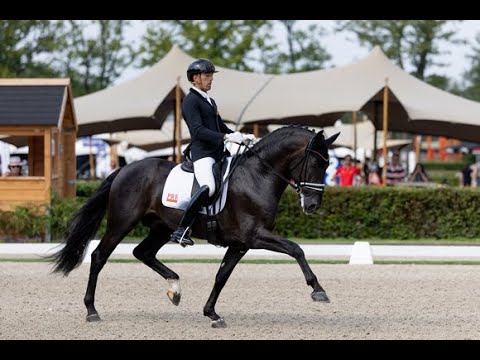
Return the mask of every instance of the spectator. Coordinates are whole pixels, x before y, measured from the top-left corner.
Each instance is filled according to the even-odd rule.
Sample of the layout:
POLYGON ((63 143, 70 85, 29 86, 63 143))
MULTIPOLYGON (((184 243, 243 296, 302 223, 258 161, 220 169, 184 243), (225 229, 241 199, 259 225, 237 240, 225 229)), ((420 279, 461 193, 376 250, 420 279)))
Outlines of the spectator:
POLYGON ((357 176, 361 178, 361 174, 359 169, 354 165, 352 163, 352 157, 348 154, 344 159, 342 165, 336 170, 335 177, 339 176, 339 186, 352 186, 354 183, 354 178, 357 176))
POLYGON ((410 175, 408 179, 409 181, 414 182, 429 182, 429 178, 425 171, 423 164, 419 163, 417 163, 413 171, 410 175))
POLYGON ((392 156, 392 162, 387 166, 386 171, 386 182, 388 186, 392 186, 404 180, 406 176, 406 172, 402 165, 400 163, 400 157, 398 153, 394 153, 392 156))
POLYGON ((3 175, 7 177, 12 176, 22 176, 22 165, 21 158, 16 156, 10 158, 10 162, 8 166, 9 170, 3 175))
POLYGON ((381 178, 381 173, 380 169, 375 161, 372 159, 367 158, 367 160, 365 164, 364 165, 364 173, 365 183, 368 185, 377 186, 382 185, 381 178))
POLYGON ((479 187, 480 185, 480 161, 478 161, 472 165, 472 187, 479 187))
POLYGON ((461 176, 462 180, 461 183, 463 187, 469 187, 473 186, 472 181, 474 170, 474 165, 467 161, 461 171, 461 176))

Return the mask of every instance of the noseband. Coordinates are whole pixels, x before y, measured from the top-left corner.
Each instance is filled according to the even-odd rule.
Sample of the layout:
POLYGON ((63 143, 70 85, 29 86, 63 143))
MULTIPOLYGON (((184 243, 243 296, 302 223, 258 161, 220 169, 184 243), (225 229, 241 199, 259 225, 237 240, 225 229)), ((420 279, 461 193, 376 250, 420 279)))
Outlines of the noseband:
POLYGON ((329 165, 329 159, 325 158, 322 154, 317 151, 312 149, 313 145, 313 137, 307 145, 303 157, 299 161, 292 169, 292 171, 298 167, 301 163, 300 175, 298 181, 293 180, 293 182, 286 178, 281 174, 273 167, 262 158, 251 147, 247 147, 248 151, 250 151, 266 166, 276 175, 286 182, 290 186, 295 189, 295 190, 300 197, 303 197, 303 190, 304 188, 321 192, 324 192, 325 188, 325 183, 314 183, 302 181, 302 175, 305 180, 306 176, 308 158, 312 155, 324 161, 329 165))

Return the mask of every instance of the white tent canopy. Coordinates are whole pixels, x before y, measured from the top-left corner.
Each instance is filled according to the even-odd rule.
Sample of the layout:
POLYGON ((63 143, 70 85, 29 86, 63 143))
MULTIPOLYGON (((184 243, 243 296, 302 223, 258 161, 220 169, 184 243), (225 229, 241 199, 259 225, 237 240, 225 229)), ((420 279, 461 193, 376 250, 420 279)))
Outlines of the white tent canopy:
MULTIPOLYGON (((174 141, 173 137, 174 131, 174 122, 167 119, 160 130, 134 130, 100 134, 95 136, 111 143, 116 143, 125 142, 132 146, 140 148, 146 151, 152 151, 154 150, 174 146, 174 141)), ((189 142, 191 138, 186 124, 183 119, 181 122, 181 131, 182 143, 189 142)), ((235 125, 228 123, 226 125, 233 130, 235 125)))
MULTIPOLYGON (((279 124, 298 123, 313 126, 330 126, 345 112, 365 111, 378 129, 382 128, 382 100, 386 77, 390 91, 389 104, 389 130, 421 134, 438 135, 473 141, 480 141, 480 103, 468 100, 438 89, 415 78, 395 65, 376 47, 367 57, 355 63, 337 68, 282 75, 268 75, 237 71, 219 67, 210 93, 219 105, 220 114, 224 120, 236 123, 240 127, 257 123, 275 123, 279 124)), ((75 99, 75 105, 79 128, 79 136, 111 132, 146 129, 160 129, 169 113, 175 108, 175 87, 179 76, 182 96, 189 91, 190 85, 185 76, 188 65, 195 60, 175 46, 162 60, 135 78, 112 87, 75 99)))
MULTIPOLYGON (((323 128, 327 137, 331 136, 336 133, 340 132, 339 136, 335 141, 334 145, 347 147, 353 149, 355 140, 354 128, 354 124, 343 124, 337 125, 323 128)), ((357 123, 357 140, 356 147, 359 149, 370 150, 374 150, 375 138, 375 128, 371 121, 368 120, 357 123)), ((406 145, 412 143, 412 139, 387 139, 387 146, 388 148, 406 145)), ((383 149, 383 135, 381 131, 377 131, 377 140, 376 149, 383 149)))
MULTIPOLYGON (((186 69, 195 59, 174 46, 164 58, 135 78, 97 92, 74 99, 78 122, 80 136, 111 132, 145 129, 160 129, 169 113, 175 109, 175 90, 178 77, 182 95, 189 92, 191 85, 186 78, 186 69)), ((219 105, 220 114, 224 120, 233 122, 237 118, 244 108, 270 77, 266 75, 238 71, 220 67, 216 67, 220 74, 214 78, 213 88, 209 93, 219 105)))
POLYGON ((414 77, 393 64, 384 54, 379 47, 375 47, 367 57, 355 63, 337 68, 300 73, 280 75, 274 77, 245 111, 241 120, 242 124, 255 123, 274 123, 285 124, 294 122, 314 126, 333 125, 343 112, 365 111, 378 129, 382 128, 383 107, 382 102, 386 77, 390 91, 389 104, 389 130, 414 133, 445 136, 474 141, 480 141, 480 103, 457 96, 436 88, 414 77))
MULTIPOLYGON (((335 134, 340 132, 340 134, 333 144, 334 147, 343 147, 353 149, 354 147, 354 124, 344 124, 339 121, 337 121, 335 125, 321 128, 313 127, 317 132, 323 129, 327 138, 335 134)), ((375 128, 371 121, 366 120, 357 123, 357 142, 356 147, 359 149, 374 151, 375 128)), ((387 139, 387 146, 389 148, 407 145, 412 143, 412 140, 408 139, 387 139)), ((381 131, 377 131, 377 149, 383 149, 383 140, 381 131)), ((272 132, 283 125, 268 125, 268 130, 272 132)))

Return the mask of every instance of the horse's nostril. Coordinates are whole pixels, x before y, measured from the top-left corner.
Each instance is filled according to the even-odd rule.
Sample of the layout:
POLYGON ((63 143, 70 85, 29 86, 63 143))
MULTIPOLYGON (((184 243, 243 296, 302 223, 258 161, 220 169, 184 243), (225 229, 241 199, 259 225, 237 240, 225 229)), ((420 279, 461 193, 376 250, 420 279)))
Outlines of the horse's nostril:
POLYGON ((315 204, 311 204, 307 207, 307 211, 310 213, 312 212, 316 209, 316 205, 315 204))

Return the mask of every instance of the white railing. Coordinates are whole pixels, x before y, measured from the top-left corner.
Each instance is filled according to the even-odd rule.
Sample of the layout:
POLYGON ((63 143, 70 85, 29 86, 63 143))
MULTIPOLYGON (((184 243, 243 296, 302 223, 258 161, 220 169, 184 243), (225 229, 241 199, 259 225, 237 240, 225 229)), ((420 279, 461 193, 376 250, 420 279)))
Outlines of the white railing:
MULTIPOLYGON (((307 258, 332 258, 332 257, 349 259, 349 264, 374 264, 374 258, 422 258, 438 260, 448 260, 461 258, 480 261, 480 246, 436 246, 414 245, 371 245, 367 242, 358 241, 351 245, 300 245, 307 258)), ((227 248, 222 248, 207 244, 197 244, 191 247, 183 248, 177 244, 166 244, 160 249, 159 256, 165 258, 223 258, 227 248)), ((0 256, 5 258, 19 256, 25 257, 29 255, 33 258, 52 254, 59 250, 63 245, 59 243, 0 243, 0 256)), ((277 259, 291 259, 288 255, 277 253, 271 251, 251 249, 244 258, 277 259)), ((112 255, 119 257, 133 258, 132 252, 137 244, 131 243, 124 243, 117 246, 112 255)), ((87 251, 84 262, 90 262, 90 256, 93 250, 98 246, 99 240, 92 240, 87 251)))

